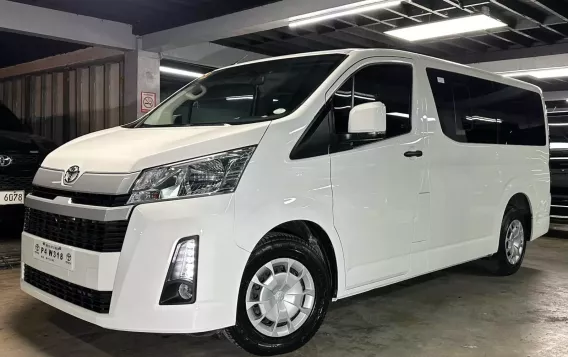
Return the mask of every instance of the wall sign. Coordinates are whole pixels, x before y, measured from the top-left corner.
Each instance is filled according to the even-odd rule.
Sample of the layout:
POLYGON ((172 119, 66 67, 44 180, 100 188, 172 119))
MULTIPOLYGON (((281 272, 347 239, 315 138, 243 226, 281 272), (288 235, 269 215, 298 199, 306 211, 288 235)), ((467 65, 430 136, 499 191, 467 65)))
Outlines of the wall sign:
POLYGON ((142 113, 146 113, 152 110, 156 105, 156 93, 150 92, 141 92, 141 111, 142 113))

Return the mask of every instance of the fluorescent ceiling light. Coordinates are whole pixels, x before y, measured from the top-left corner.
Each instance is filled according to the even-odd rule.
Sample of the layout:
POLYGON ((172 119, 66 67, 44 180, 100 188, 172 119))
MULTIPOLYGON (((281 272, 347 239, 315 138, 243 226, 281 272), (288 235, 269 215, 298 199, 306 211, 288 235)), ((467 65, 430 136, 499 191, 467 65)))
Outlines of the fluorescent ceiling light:
POLYGON ((489 122, 496 123, 502 123, 502 120, 500 119, 491 118, 476 116, 466 116, 465 118, 466 120, 475 121, 489 122))
POLYGON ((410 118, 410 115, 406 113, 394 112, 390 112, 386 114, 388 115, 400 117, 406 118, 410 118))
POLYGON ((204 74, 201 73, 183 70, 170 67, 162 66, 160 66, 160 72, 181 76, 196 78, 200 77, 204 74))
MULTIPOLYGON (((355 92, 355 93, 354 97, 360 99, 368 100, 370 101, 374 101, 377 99, 372 95, 363 93, 355 92)), ((350 98, 352 95, 350 91, 338 91, 334 94, 337 96, 341 97, 350 98)))
POLYGON ((568 67, 563 67, 559 68, 548 68, 535 70, 515 71, 509 72, 505 72, 499 73, 506 77, 512 77, 531 76, 540 79, 553 78, 564 77, 568 77, 568 67))
POLYGON ((547 110, 548 115, 549 114, 560 113, 568 113, 568 110, 547 110))
POLYGON ((251 100, 253 99, 253 95, 242 95, 240 96, 234 96, 226 97, 227 102, 228 101, 245 100, 251 100))
POLYGON ((403 1, 399 0, 394 0, 390 1, 382 0, 367 0, 355 3, 324 10, 318 11, 289 18, 290 23, 289 27, 295 27, 314 23, 340 17, 350 15, 366 12, 383 8, 397 6, 403 1))
POLYGON ((430 23, 387 31, 384 33, 389 35, 410 41, 417 41, 427 39, 459 34, 495 28, 507 26, 506 24, 500 21, 483 14, 430 23))

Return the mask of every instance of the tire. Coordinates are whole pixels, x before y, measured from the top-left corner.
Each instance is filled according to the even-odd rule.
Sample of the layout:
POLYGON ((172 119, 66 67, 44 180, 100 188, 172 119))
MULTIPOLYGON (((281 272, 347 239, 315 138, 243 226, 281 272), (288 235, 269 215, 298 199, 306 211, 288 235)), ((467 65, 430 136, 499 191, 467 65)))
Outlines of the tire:
POLYGON ((269 233, 261 241, 250 257, 244 271, 239 293, 235 326, 225 329, 224 334, 231 341, 246 351, 255 355, 268 356, 291 352, 303 346, 314 336, 324 320, 332 295, 332 285, 326 263, 318 247, 311 246, 308 241, 293 235, 284 233, 269 233), (265 303, 255 305, 254 301, 262 299, 265 303), (284 274, 287 274, 283 283, 284 274))
POLYGON ((528 242, 530 235, 528 220, 530 217, 526 212, 513 206, 508 206, 503 218, 501 226, 500 235, 499 250, 492 258, 494 266, 493 271, 497 276, 508 276, 517 272, 520 268, 524 259, 528 242), (507 234, 513 234, 516 225, 520 224, 523 234, 519 234, 516 243, 507 238, 507 234), (516 248, 521 250, 519 254, 515 253, 515 248, 510 248, 512 243, 516 248), (515 257, 513 260, 513 254, 515 257))

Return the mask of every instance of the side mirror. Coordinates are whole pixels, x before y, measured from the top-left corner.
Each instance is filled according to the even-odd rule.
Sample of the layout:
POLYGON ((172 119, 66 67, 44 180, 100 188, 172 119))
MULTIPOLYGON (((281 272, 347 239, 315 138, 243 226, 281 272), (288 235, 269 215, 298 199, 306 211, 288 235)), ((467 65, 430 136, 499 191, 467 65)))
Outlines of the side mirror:
POLYGON ((348 133, 353 134, 359 134, 363 133, 374 134, 384 134, 386 131, 386 107, 381 101, 361 104, 356 106, 350 111, 348 125, 348 133))
POLYGON ((351 109, 348 122, 348 133, 339 135, 339 146, 344 150, 360 145, 384 139, 386 131, 386 106, 381 102, 372 102, 358 105, 351 109))

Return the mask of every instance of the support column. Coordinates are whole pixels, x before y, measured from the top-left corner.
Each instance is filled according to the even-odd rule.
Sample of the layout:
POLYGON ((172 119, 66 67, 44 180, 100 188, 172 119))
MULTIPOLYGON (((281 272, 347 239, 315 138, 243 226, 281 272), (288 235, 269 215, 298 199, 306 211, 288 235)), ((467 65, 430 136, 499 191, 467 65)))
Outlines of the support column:
POLYGON ((125 54, 124 81, 124 104, 125 122, 130 122, 135 120, 143 115, 150 109, 154 107, 158 104, 160 96, 160 57, 158 53, 139 50, 130 51, 125 54), (152 97, 154 102, 152 103, 152 97))

